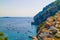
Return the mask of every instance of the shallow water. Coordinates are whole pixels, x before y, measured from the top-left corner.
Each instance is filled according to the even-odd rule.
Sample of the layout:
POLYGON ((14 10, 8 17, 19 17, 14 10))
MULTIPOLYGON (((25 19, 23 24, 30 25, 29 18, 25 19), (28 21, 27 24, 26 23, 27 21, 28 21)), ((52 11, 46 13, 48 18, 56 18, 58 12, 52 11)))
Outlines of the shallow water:
POLYGON ((32 40, 32 39, 28 37, 30 36, 35 36, 36 34, 36 26, 32 25, 31 24, 32 20, 33 22, 33 18, 26 17, 22 17, 16 18, 18 17, 6 18, 0 17, 0 32, 4 32, 6 36, 7 34, 9 39, 10 40, 32 40))

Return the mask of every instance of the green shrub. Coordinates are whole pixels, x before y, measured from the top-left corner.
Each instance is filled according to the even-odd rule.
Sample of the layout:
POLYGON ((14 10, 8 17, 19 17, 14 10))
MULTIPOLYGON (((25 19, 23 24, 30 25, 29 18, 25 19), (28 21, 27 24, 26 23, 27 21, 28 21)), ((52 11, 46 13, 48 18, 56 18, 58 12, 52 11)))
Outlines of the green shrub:
POLYGON ((8 37, 5 37, 5 40, 8 40, 8 37))
POLYGON ((0 40, 8 40, 8 36, 5 36, 3 32, 0 32, 0 40))
POLYGON ((4 36, 4 33, 2 32, 0 32, 0 36, 4 36))

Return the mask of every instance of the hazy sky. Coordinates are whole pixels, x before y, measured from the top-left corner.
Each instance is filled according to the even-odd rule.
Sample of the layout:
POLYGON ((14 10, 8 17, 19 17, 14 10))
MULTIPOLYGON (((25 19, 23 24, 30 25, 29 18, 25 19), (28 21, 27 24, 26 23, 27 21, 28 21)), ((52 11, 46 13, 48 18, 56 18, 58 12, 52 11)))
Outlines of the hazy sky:
POLYGON ((44 7, 54 1, 56 0, 0 0, 0 17, 3 16, 13 16, 22 17, 20 16, 24 17, 28 17, 27 16, 31 17, 32 15, 32 17, 37 14, 37 13, 43 9, 43 7, 44 7))

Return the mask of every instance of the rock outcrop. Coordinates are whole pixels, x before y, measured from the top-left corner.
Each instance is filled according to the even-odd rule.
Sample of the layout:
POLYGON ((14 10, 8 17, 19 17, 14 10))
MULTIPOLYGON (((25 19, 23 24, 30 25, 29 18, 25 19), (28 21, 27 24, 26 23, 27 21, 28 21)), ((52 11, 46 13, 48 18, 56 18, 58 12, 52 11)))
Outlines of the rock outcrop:
POLYGON ((36 36, 38 40, 56 40, 60 40, 60 15, 60 11, 55 14, 55 15, 48 18, 47 19, 43 25, 39 25, 38 29, 39 29, 37 33, 37 36, 36 36), (58 39, 58 38, 59 38, 59 39, 58 39))

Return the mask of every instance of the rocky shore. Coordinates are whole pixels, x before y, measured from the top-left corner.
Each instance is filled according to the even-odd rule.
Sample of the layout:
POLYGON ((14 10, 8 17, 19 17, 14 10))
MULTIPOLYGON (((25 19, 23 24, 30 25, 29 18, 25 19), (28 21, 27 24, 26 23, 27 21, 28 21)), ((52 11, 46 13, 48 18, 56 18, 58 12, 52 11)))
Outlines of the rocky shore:
POLYGON ((43 10, 38 13, 38 14, 34 16, 34 22, 31 24, 39 25, 37 29, 37 33, 36 37, 32 37, 33 40, 60 40, 60 0, 57 0, 55 1, 43 8, 43 10))
POLYGON ((38 30, 36 37, 33 37, 33 40, 60 40, 60 11, 55 14, 55 15, 48 18, 47 19, 46 21, 39 25, 38 30))

